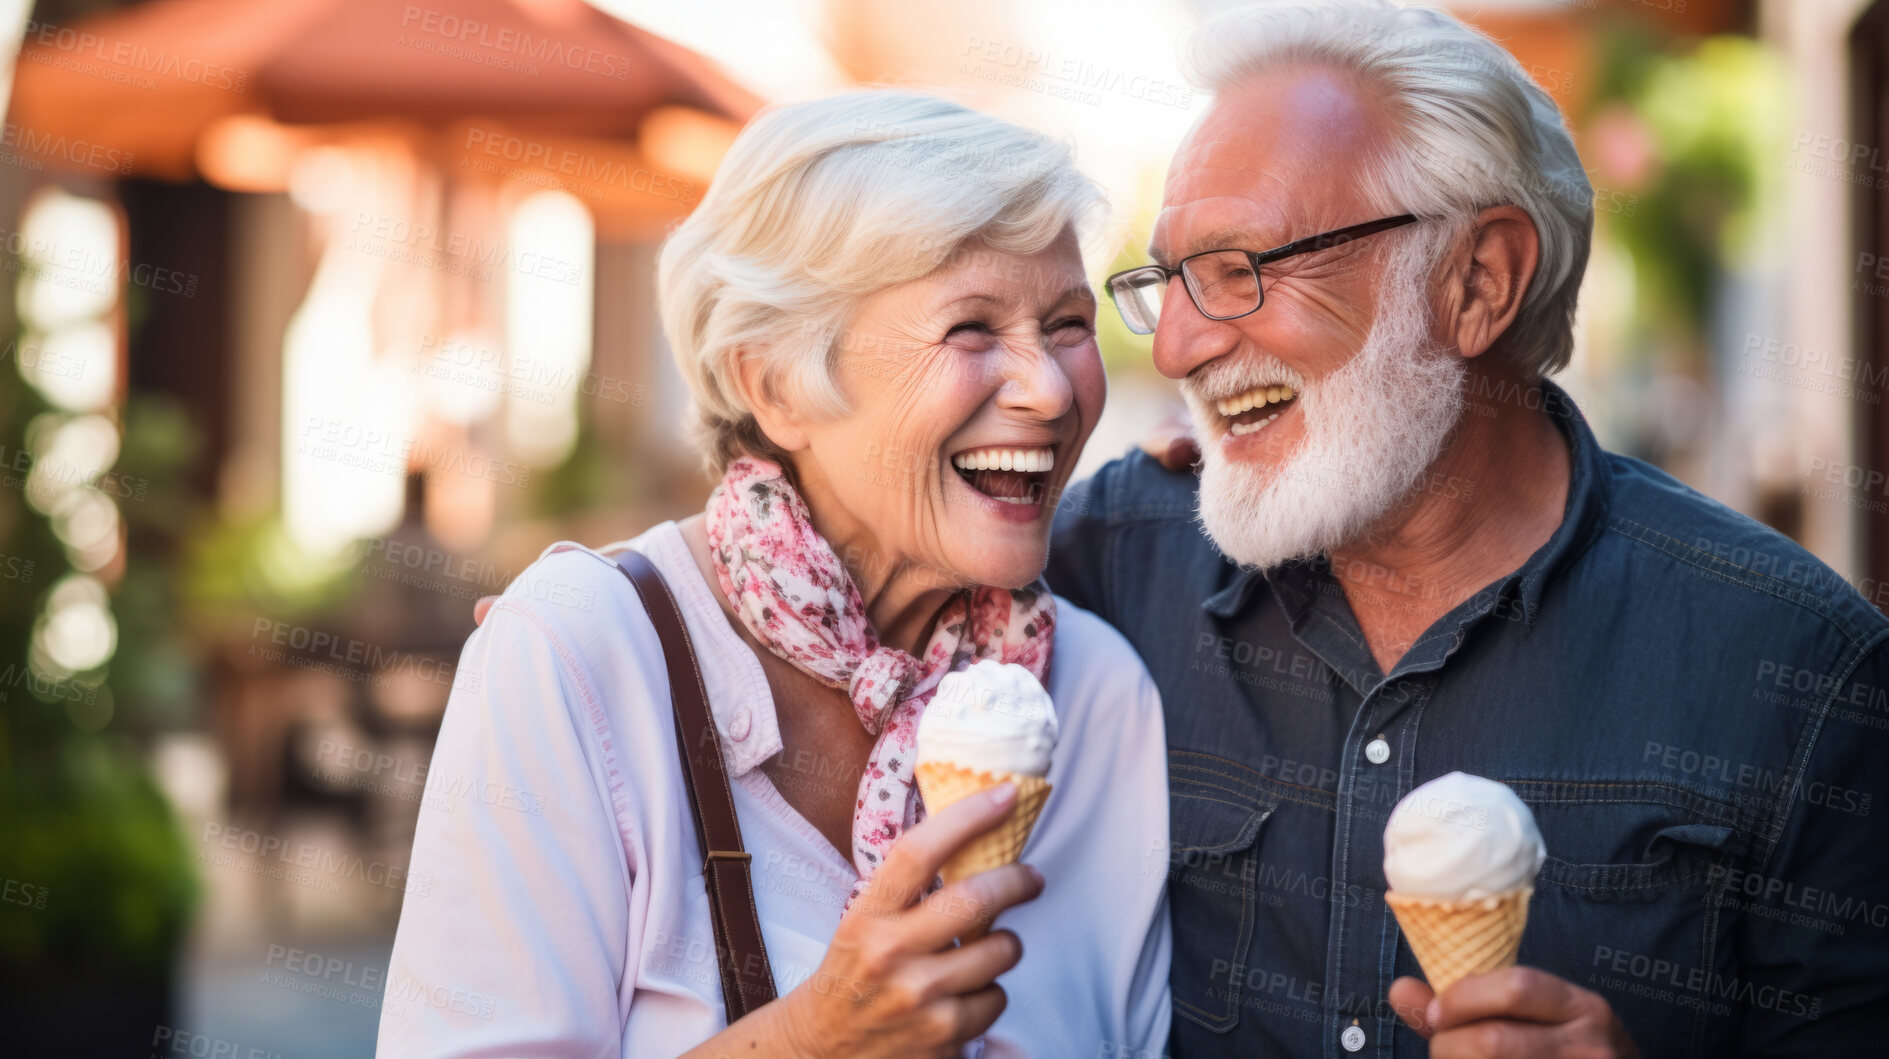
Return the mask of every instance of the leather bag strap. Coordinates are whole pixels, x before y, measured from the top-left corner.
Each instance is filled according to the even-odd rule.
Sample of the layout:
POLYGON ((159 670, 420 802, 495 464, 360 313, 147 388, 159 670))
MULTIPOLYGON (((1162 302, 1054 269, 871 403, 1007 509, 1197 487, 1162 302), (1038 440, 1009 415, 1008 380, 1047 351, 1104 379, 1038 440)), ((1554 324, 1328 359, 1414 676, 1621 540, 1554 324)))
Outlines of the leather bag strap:
POLYGON ((704 874, 714 926, 718 962, 729 1024, 777 997, 753 896, 750 855, 743 849, 731 788, 695 653, 680 610, 656 567, 643 554, 628 548, 613 558, 637 591, 659 637, 670 685, 677 740, 700 850, 704 851, 704 874))

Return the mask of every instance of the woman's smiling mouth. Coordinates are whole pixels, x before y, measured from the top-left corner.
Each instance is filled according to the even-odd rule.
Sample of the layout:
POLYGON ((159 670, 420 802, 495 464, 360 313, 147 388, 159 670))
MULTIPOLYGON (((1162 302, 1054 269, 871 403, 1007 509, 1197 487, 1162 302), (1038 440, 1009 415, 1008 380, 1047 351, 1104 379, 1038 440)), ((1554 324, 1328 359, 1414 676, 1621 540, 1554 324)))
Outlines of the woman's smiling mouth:
POLYGON ((959 452, 952 457, 952 464, 960 476, 975 490, 1002 503, 1019 506, 1028 506, 1041 504, 1055 463, 1054 449, 1050 447, 1016 447, 986 446, 959 452))

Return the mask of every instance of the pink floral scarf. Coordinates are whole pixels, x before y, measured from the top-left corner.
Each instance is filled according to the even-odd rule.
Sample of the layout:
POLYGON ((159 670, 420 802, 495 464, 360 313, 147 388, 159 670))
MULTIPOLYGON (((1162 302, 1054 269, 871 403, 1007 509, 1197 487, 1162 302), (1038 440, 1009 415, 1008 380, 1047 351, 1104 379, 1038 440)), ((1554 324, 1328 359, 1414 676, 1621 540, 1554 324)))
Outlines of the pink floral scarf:
POLYGON ((733 460, 707 505, 707 532, 720 585, 745 627, 774 653, 830 686, 847 690, 863 727, 878 736, 860 784, 853 824, 853 859, 860 877, 852 892, 856 898, 901 833, 924 817, 913 774, 918 720, 944 674, 986 658, 1023 665, 1041 681, 1047 673, 1055 619, 1054 600, 1041 581, 1020 590, 981 587, 956 594, 941 612, 922 658, 880 643, 867 618, 862 597, 841 561, 812 525, 807 506, 777 464, 753 457, 733 460))

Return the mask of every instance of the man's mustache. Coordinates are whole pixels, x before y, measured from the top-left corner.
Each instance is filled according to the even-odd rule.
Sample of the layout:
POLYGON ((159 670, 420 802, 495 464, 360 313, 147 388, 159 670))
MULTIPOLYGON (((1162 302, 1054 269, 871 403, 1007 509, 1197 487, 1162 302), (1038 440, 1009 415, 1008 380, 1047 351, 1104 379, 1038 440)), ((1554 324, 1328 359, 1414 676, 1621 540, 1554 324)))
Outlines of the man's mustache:
POLYGON ((1215 400, 1236 395, 1261 385, 1285 385, 1301 391, 1307 383, 1302 374, 1281 360, 1268 354, 1255 354, 1222 359, 1200 366, 1181 383, 1183 391, 1210 403, 1215 400))

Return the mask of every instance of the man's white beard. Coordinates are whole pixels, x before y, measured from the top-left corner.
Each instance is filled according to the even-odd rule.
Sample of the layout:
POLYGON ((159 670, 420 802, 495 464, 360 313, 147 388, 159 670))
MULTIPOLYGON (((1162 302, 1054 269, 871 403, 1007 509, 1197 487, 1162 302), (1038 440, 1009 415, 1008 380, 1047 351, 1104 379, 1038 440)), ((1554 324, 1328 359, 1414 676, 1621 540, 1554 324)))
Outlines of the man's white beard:
POLYGON ((1375 322, 1361 351, 1338 371, 1299 390, 1297 404, 1305 434, 1285 464, 1272 472, 1221 455, 1223 425, 1212 401, 1250 386, 1256 363, 1270 363, 1266 356, 1223 366, 1191 379, 1183 386, 1202 446, 1199 518, 1208 534, 1226 556, 1247 567, 1270 568, 1290 559, 1314 557, 1354 541, 1409 494, 1438 455, 1462 411, 1465 362, 1451 350, 1430 350, 1424 266, 1431 255, 1415 247, 1399 251, 1375 322))

